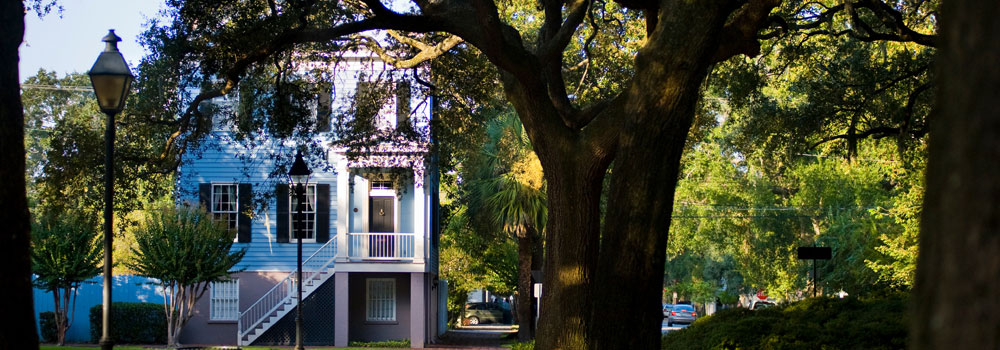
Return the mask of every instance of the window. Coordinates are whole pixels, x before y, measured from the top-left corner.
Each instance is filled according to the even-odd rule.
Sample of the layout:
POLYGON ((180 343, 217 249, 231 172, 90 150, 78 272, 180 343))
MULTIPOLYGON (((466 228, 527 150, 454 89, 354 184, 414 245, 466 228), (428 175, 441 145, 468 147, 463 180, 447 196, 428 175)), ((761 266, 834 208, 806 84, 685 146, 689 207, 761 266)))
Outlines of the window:
POLYGON ((374 190, 392 190, 393 188, 393 182, 391 181, 372 181, 371 184, 371 189, 374 190))
POLYGON ((210 313, 210 320, 236 321, 239 315, 239 286, 238 279, 228 280, 230 281, 214 282, 211 284, 210 313))
POLYGON ((366 280, 367 284, 366 310, 366 321, 387 322, 396 321, 395 279, 389 278, 371 278, 366 280))
POLYGON ((221 221, 226 223, 228 228, 235 230, 237 229, 238 211, 237 201, 238 197, 237 184, 213 184, 211 198, 211 211, 214 219, 221 221))
POLYGON ((292 234, 290 235, 291 239, 298 239, 300 230, 302 231, 302 237, 303 241, 315 241, 316 221, 316 185, 307 185, 305 195, 306 199, 305 204, 302 209, 302 217, 298 218, 298 199, 293 185, 290 189, 290 204, 289 211, 292 234), (301 221, 302 226, 298 225, 301 221))

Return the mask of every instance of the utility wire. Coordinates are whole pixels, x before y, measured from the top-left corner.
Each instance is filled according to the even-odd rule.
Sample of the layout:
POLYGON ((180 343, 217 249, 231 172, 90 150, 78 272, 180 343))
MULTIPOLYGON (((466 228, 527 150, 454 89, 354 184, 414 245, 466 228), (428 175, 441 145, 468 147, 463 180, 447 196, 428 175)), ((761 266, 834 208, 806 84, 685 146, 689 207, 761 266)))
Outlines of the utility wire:
POLYGON ((94 88, 86 86, 63 86, 51 85, 29 84, 20 84, 22 89, 31 89, 48 90, 65 91, 88 92, 92 92, 94 88))

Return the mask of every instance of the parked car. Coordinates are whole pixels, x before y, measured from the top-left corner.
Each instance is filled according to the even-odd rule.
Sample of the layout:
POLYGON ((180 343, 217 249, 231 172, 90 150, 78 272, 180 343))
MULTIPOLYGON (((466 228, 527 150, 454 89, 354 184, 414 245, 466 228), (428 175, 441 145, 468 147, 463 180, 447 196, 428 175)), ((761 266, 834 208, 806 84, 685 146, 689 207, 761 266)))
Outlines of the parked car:
POLYGON ((693 323, 698 317, 697 313, 692 305, 680 304, 674 304, 667 318, 667 326, 670 327, 677 323, 688 324, 693 323))
POLYGON ((665 318, 669 316, 669 314, 673 307, 673 304, 663 304, 662 310, 663 314, 664 319, 665 318))
POLYGON ((477 325, 483 323, 499 323, 504 321, 504 310, 498 303, 477 302, 465 304, 465 315, 464 317, 468 325, 477 325))
POLYGON ((765 308, 772 307, 776 305, 773 302, 760 300, 755 302, 751 305, 750 309, 753 310, 757 310, 765 308))

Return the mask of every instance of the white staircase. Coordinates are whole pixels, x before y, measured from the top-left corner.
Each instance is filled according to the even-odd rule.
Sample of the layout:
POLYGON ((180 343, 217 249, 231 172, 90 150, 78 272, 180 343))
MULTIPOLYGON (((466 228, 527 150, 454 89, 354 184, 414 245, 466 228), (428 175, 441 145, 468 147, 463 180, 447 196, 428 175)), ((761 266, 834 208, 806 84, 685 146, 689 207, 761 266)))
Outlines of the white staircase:
MULTIPOLYGON (((238 341, 240 346, 247 346, 251 344, 284 316, 297 307, 296 279, 296 271, 292 271, 289 275, 271 289, 246 310, 241 313, 238 319, 238 341)), ((302 262, 302 295, 303 299, 308 297, 333 275, 337 247, 335 238, 329 241, 318 249, 310 256, 302 262)))

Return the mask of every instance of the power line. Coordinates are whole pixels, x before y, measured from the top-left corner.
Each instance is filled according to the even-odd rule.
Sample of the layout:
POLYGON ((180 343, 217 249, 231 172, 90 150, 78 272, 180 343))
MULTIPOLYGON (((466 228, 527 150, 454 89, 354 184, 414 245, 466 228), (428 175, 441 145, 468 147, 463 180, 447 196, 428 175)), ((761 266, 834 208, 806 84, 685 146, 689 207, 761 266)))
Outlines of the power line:
POLYGON ((869 206, 847 207, 749 207, 722 205, 683 205, 676 208, 679 210, 702 208, 708 208, 713 211, 794 211, 817 210, 821 211, 840 210, 867 210, 885 208, 881 206, 869 206))
POLYGON ((92 92, 94 88, 86 86, 69 86, 51 85, 29 84, 21 84, 21 89, 33 89, 46 90, 65 91, 88 92, 92 92))

